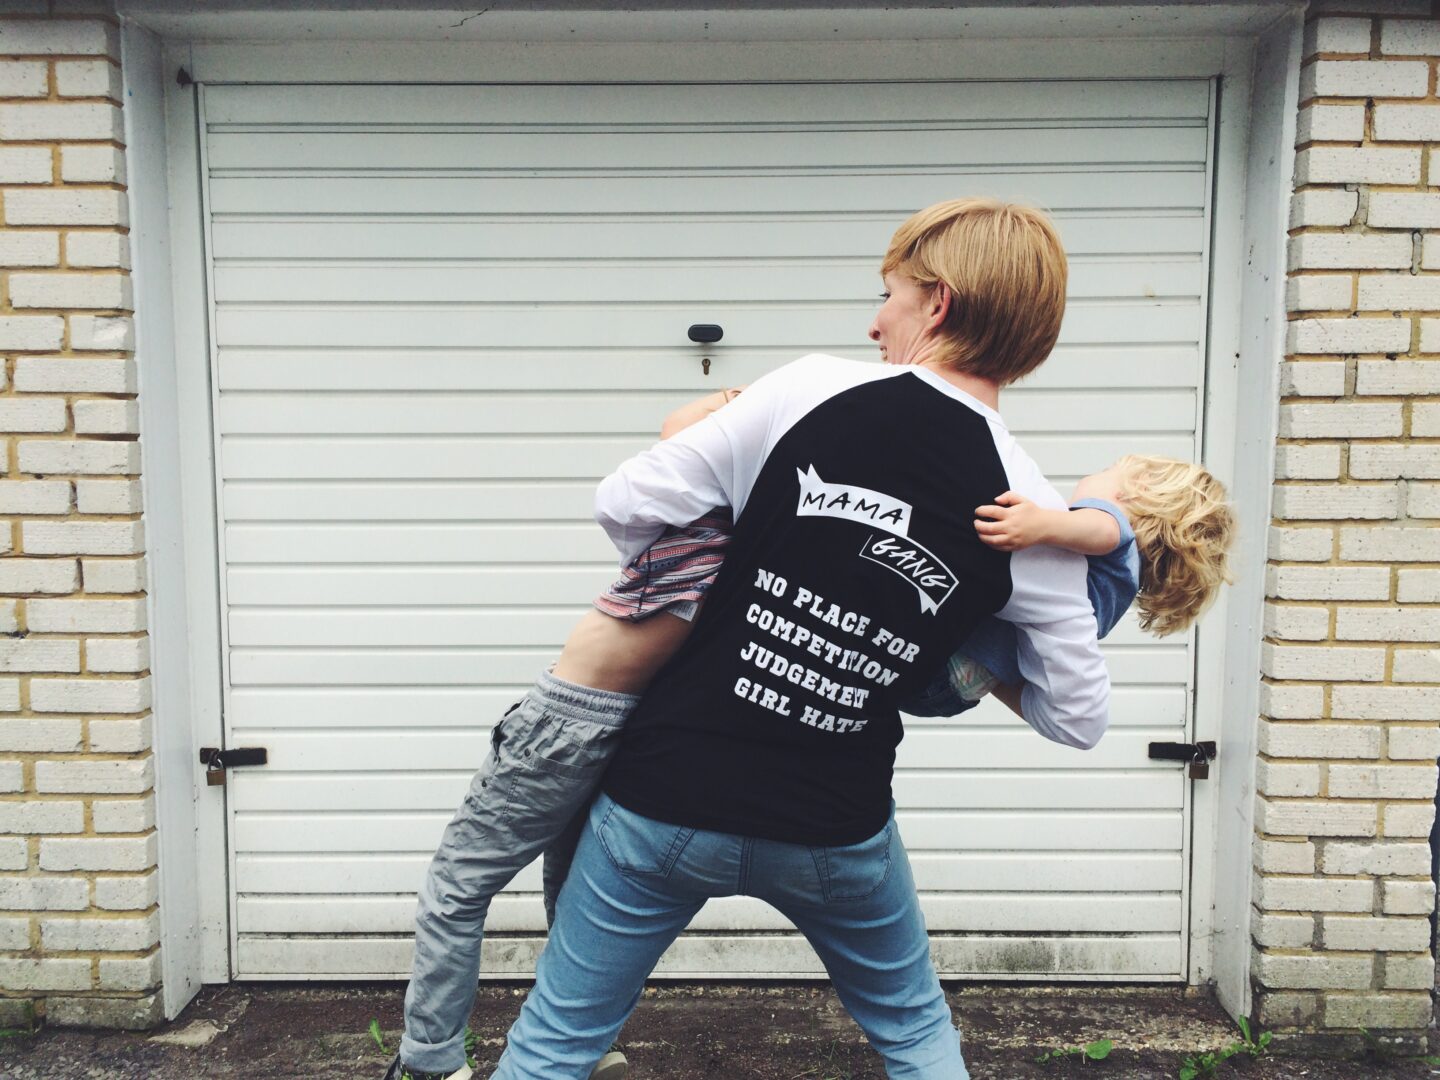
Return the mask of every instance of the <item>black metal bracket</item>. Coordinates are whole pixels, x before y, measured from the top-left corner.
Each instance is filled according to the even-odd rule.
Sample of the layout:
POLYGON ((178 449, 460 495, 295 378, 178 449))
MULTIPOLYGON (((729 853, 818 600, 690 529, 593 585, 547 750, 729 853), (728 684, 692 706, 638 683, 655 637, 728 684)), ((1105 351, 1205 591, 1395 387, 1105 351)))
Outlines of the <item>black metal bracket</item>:
POLYGON ((209 747, 200 749, 199 754, 200 763, 211 769, 226 769, 231 767, 264 765, 268 763, 268 750, 264 748, 234 748, 224 749, 209 747))
POLYGON ((1214 761, 1217 751, 1217 744, 1213 740, 1194 743, 1164 742, 1150 742, 1148 749, 1148 758, 1155 760, 1166 760, 1186 762, 1195 760, 1202 755, 1206 761, 1214 761))

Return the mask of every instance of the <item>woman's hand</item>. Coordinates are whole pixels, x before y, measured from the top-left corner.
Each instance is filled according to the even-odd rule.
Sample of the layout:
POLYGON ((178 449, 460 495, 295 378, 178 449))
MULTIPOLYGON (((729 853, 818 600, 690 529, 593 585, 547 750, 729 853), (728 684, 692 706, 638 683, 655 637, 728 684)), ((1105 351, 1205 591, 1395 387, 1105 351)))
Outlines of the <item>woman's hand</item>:
POLYGON ((1003 551, 1014 551, 1050 541, 1054 515, 1061 512, 1046 510, 1013 491, 1007 491, 996 498, 995 503, 977 507, 975 527, 980 539, 990 547, 1003 551))

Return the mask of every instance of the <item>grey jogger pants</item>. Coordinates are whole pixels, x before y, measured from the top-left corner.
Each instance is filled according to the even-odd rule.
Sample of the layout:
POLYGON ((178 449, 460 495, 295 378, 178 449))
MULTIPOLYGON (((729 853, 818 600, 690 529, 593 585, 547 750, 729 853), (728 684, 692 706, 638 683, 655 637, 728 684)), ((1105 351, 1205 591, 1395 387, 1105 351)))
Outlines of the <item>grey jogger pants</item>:
POLYGON ((446 829, 419 894, 412 978, 405 997, 405 1031, 399 1052, 406 1066, 423 1071, 450 1072, 465 1064, 463 1034, 476 996, 485 918, 492 898, 541 852, 545 853, 544 879, 547 920, 553 920, 555 899, 566 878, 588 807, 606 766, 618 745, 621 727, 638 697, 570 684, 546 672, 495 728, 490 755, 472 781, 467 796, 446 829))

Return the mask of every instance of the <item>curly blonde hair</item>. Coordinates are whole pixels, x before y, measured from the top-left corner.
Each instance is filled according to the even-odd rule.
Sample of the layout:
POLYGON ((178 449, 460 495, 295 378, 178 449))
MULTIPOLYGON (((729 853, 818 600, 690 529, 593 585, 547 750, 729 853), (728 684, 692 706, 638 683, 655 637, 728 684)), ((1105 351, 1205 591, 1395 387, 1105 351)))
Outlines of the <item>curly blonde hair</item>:
POLYGON ((1142 564, 1141 583, 1137 601, 1141 628, 1162 637, 1186 629, 1212 603, 1220 585, 1234 581, 1227 565, 1237 523, 1223 484, 1201 465, 1162 457, 1127 455, 1115 463, 1121 477, 1119 493, 1133 527, 1142 564))

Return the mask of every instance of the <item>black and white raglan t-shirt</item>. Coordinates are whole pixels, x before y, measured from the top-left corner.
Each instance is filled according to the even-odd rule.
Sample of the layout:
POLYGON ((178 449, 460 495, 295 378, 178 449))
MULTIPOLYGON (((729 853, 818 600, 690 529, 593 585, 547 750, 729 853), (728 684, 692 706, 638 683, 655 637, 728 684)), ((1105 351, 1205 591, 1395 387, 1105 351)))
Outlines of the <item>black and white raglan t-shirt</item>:
POLYGON ((595 514, 628 564, 671 524, 683 524, 722 504, 734 508, 734 538, 690 639, 658 675, 628 720, 603 789, 620 804, 650 818, 698 828, 799 843, 834 846, 857 843, 878 831, 888 820, 895 750, 903 734, 897 706, 920 690, 982 617, 992 613, 1016 625, 1026 718, 1049 736, 1081 747, 1095 744, 1107 725, 1109 682, 1098 648, 1083 556, 1040 545, 1012 555, 985 547, 973 529, 974 510, 1010 488, 1048 509, 1065 505, 993 411, 926 368, 877 365, 812 354, 761 378, 722 410, 623 464, 598 487, 595 514))

